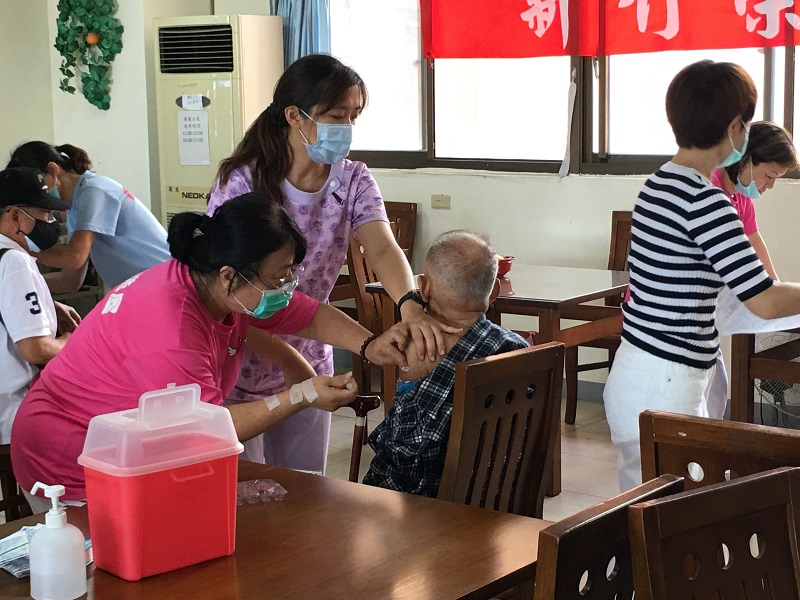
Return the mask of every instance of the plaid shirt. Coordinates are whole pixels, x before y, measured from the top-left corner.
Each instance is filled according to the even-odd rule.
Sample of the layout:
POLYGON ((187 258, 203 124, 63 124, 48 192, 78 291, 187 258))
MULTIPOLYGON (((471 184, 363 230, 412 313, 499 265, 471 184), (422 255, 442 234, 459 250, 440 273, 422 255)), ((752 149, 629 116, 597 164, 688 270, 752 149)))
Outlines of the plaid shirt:
POLYGON ((446 454, 451 419, 453 388, 457 363, 527 347, 528 343, 521 337, 481 316, 469 329, 429 375, 419 380, 409 391, 397 395, 385 419, 370 435, 369 442, 376 454, 364 479, 365 484, 431 497, 437 496, 446 454))

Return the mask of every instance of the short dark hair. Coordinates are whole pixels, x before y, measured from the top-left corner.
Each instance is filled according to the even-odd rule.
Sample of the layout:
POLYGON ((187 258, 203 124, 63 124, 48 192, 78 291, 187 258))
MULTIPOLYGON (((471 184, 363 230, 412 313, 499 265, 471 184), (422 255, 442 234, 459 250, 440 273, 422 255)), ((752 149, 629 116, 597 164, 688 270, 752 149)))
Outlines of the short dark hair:
POLYGON ((666 113, 679 147, 705 149, 715 146, 726 137, 728 127, 735 117, 741 116, 745 123, 750 122, 754 116, 757 99, 757 89, 752 79, 741 66, 732 63, 703 60, 686 67, 675 76, 669 86, 666 97, 666 113))
POLYGON ((739 175, 742 165, 751 160, 754 167, 764 163, 775 163, 793 171, 798 165, 798 157, 793 143, 791 134, 781 126, 769 121, 760 121, 751 124, 748 145, 741 161, 727 167, 726 170, 731 181, 735 182, 739 175))
MULTIPOLYGON (((202 276, 212 275, 225 266, 230 266, 248 280, 256 276, 263 259, 288 244, 294 250, 294 261, 297 265, 304 259, 306 251, 306 240, 295 222, 282 206, 268 202, 262 194, 248 193, 231 199, 219 206, 211 217, 192 212, 179 213, 171 218, 168 233, 168 242, 171 255, 180 262, 189 266, 190 272, 202 276)), ((234 289, 245 282, 235 279, 234 289)))

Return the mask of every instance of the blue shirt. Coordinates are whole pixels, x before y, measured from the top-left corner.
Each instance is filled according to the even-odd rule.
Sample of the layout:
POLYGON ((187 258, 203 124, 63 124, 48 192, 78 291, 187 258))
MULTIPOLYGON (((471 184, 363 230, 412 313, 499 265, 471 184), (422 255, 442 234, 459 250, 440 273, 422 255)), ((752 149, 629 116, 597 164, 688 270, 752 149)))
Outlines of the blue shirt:
POLYGON ((170 258, 166 231, 152 213, 124 187, 112 179, 86 171, 80 178, 73 193, 72 205, 68 213, 67 222, 68 236, 72 236, 75 231, 91 231, 96 234, 91 247, 90 257, 100 276, 108 286, 113 287, 139 273, 170 258))
POLYGON ((404 387, 405 392, 396 394, 393 406, 369 438, 369 443, 376 454, 364 479, 365 484, 432 497, 437 496, 445 459, 449 435, 456 364, 472 359, 481 358, 527 347, 528 343, 521 337, 481 316, 467 331, 429 375, 404 387))

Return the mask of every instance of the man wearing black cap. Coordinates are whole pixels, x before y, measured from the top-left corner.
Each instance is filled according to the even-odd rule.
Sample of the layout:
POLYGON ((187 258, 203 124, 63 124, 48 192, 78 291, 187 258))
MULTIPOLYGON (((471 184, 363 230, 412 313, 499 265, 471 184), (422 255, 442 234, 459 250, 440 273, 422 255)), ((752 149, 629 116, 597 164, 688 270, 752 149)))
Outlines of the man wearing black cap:
POLYGON ((38 270, 35 259, 28 254, 30 240, 42 250, 58 242, 59 226, 52 212, 65 210, 69 207, 59 199, 48 194, 42 175, 37 169, 11 168, 0 172, 0 374, 0 444, 8 444, 14 415, 39 367, 54 357, 64 345, 69 333, 56 338, 57 324, 56 307, 43 277, 38 270))

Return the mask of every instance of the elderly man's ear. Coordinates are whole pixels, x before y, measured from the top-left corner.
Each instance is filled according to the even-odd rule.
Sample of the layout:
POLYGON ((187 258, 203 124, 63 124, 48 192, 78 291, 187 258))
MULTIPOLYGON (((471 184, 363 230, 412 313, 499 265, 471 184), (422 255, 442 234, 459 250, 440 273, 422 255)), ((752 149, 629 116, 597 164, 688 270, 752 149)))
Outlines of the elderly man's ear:
POLYGON ((499 279, 495 278, 494 283, 489 299, 489 303, 490 305, 496 300, 499 295, 500 291, 500 284, 499 279))
POLYGON ((417 275, 417 283, 419 290, 419 295, 426 303, 430 301, 430 280, 423 274, 417 275))

